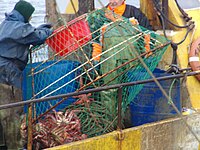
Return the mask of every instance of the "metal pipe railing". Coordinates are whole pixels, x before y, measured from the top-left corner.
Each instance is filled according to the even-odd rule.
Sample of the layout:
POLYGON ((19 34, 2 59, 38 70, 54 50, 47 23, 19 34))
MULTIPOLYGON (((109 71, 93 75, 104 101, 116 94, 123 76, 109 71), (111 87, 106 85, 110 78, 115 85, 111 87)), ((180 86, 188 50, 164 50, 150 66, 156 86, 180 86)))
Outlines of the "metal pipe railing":
MULTIPOLYGON (((155 79, 149 79, 147 80, 137 81, 125 83, 118 84, 107 86, 95 88, 81 91, 77 92, 67 93, 69 94, 64 94, 53 96, 42 98, 35 99, 24 101, 13 103, 8 104, 0 105, 0 110, 3 109, 5 109, 15 107, 26 105, 32 103, 41 102, 50 100, 54 100, 56 99, 69 97, 73 96, 77 96, 78 95, 92 93, 102 91, 110 89, 114 89, 126 86, 131 86, 139 84, 143 84, 151 82, 154 82, 155 79)), ((156 80, 160 81, 165 80, 173 79, 177 78, 181 78, 189 76, 194 76, 200 74, 200 70, 198 71, 188 72, 181 74, 172 75, 161 77, 156 78, 156 80)))

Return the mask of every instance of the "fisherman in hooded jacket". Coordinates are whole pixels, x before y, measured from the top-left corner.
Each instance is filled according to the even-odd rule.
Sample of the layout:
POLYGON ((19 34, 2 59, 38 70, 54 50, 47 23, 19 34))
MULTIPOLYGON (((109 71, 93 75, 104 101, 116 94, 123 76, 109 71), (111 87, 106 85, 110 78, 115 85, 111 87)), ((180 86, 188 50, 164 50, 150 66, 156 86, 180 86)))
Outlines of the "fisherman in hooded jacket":
POLYGON ((20 0, 20 1, 16 3, 13 10, 9 13, 5 15, 5 19, 0 25, 0 83, 1 83, 14 86, 14 87, 21 88, 22 72, 24 69, 28 61, 29 49, 31 45, 36 46, 34 45, 39 45, 45 42, 45 41, 52 33, 51 25, 49 24, 43 24, 36 28, 32 26, 29 22, 33 13, 35 9, 30 3, 23 0, 20 0))
MULTIPOLYGON (((29 24, 29 21, 35 9, 31 4, 25 1, 19 0, 15 5, 13 10, 9 13, 5 15, 5 19, 0 25, 0 84, 0 105, 8 103, 13 103, 20 102, 22 98, 21 89, 22 72, 24 69, 28 61, 29 50, 31 45, 35 46, 44 43, 47 38, 51 35, 52 31, 50 24, 43 24, 36 28, 29 24)), ((23 116, 23 107, 15 107, 11 108, 0 110, 0 149, 13 149, 18 149, 23 147, 24 143, 20 137, 20 130, 21 120, 23 116)))

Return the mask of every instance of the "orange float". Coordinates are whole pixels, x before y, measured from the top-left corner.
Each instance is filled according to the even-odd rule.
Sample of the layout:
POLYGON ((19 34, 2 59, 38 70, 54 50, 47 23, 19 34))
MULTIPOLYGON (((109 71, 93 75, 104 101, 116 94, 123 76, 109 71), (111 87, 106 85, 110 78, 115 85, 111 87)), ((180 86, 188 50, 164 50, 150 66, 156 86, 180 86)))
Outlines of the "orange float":
MULTIPOLYGON (((200 47, 200 37, 192 43, 191 48, 189 54, 189 63, 193 71, 197 71, 200 70, 200 61, 199 57, 200 47)), ((200 75, 196 75, 195 77, 200 81, 200 75)))

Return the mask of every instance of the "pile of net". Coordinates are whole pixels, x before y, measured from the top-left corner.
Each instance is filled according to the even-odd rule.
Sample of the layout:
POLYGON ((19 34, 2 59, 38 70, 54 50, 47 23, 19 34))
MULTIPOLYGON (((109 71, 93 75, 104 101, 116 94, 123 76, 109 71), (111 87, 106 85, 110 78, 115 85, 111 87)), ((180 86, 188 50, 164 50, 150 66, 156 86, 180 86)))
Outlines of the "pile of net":
MULTIPOLYGON (((26 68, 24 72, 25 79, 23 81, 24 100, 38 98, 42 98, 84 90, 103 86, 148 79, 150 76, 141 63, 141 58, 151 72, 155 69, 162 57, 169 43, 167 39, 138 25, 134 25, 126 18, 120 19, 113 22, 105 17, 105 9, 100 9, 79 17, 56 30, 52 36, 47 40, 45 44, 32 50, 32 62, 26 68), (94 55, 94 44, 98 45, 100 50, 97 55, 94 55)), ((91 137, 110 132, 116 129, 117 125, 117 89, 111 89, 109 90, 79 95, 80 96, 69 97, 65 100, 60 98, 45 102, 35 103, 33 107, 34 111, 34 116, 38 122, 44 119, 47 111, 52 112, 75 112, 75 116, 80 120, 80 135, 84 134, 84 137, 91 137), (40 119, 37 120, 38 115, 40 119)), ((142 89, 142 85, 136 85, 129 87, 123 87, 122 104, 122 112, 125 112, 128 106, 142 89)), ((62 141, 68 141, 66 138, 62 141)))

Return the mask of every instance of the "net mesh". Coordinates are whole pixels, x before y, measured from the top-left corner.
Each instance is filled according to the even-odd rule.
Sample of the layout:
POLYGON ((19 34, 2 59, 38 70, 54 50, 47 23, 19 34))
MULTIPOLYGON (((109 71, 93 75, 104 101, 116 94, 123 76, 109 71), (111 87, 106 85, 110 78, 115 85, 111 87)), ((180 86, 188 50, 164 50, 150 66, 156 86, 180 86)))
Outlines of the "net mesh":
MULTIPOLYGON (((143 80, 151 77, 141 63, 140 58, 146 64, 150 71, 154 70, 161 59, 166 49, 168 41, 163 37, 138 25, 133 25, 129 19, 125 18, 113 22, 105 17, 105 9, 100 9, 74 19, 65 25, 55 30, 53 35, 49 37, 44 45, 32 48, 32 63, 28 64, 24 72, 23 89, 23 96, 25 100, 36 98, 41 98, 83 90, 108 85, 143 80), (100 51, 97 55, 93 56, 94 48, 95 43, 100 51)), ((45 132, 44 141, 40 140, 42 147, 50 147, 106 133, 115 130, 117 126, 117 88, 94 93, 83 94, 78 96, 70 97, 65 100, 61 99, 53 99, 47 102, 42 102, 34 104, 34 117, 43 116, 36 120, 34 140, 38 141, 38 137, 45 132), (44 142, 50 135, 53 142, 44 142), (49 113, 44 113, 50 109, 49 113), (62 121, 62 125, 57 123, 62 121), (51 108, 57 104, 52 110, 51 108), (45 126, 49 128, 47 130, 45 126)), ((127 107, 134 99, 142 88, 143 85, 136 85, 128 87, 123 87, 122 110, 124 113, 127 107)))

